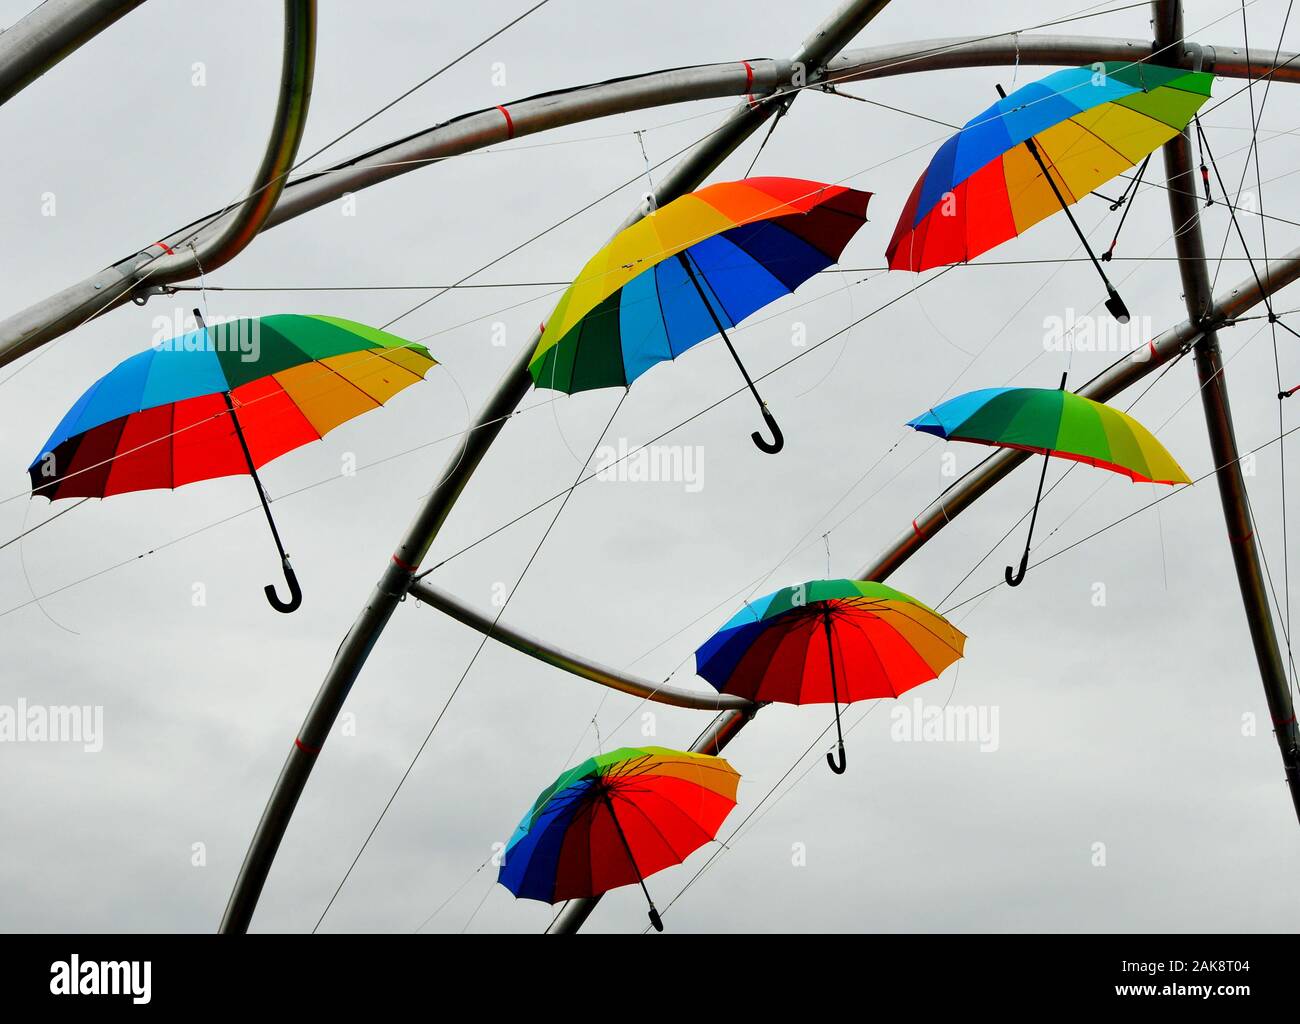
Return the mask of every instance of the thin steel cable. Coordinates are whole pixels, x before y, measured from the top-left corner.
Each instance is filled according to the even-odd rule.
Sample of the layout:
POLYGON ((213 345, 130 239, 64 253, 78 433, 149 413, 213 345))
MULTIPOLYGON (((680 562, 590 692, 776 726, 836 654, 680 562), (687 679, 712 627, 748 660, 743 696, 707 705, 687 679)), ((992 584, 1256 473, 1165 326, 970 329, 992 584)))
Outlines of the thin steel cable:
POLYGON ((570 487, 543 534, 495 616, 489 630, 483 634, 478 645, 462 673, 435 717, 432 724, 336 888, 313 928, 313 934, 318 930, 404 785, 473 668, 479 656, 493 635, 496 627, 520 587, 566 507, 583 473, 605 438, 628 394, 625 389, 594 445, 576 480, 570 487))

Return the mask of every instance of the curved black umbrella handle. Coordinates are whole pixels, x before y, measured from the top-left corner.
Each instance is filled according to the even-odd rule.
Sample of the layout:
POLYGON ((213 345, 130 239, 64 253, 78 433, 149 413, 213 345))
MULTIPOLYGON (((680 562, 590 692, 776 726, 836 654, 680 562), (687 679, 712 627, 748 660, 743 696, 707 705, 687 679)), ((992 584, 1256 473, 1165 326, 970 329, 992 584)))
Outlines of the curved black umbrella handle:
POLYGON ((834 773, 838 775, 843 774, 846 770, 847 765, 845 749, 843 743, 841 742, 834 753, 830 752, 826 753, 826 759, 829 766, 834 773))
POLYGON ((296 611, 302 604, 302 591, 295 572, 286 557, 282 562, 284 573, 290 592, 290 597, 287 602, 280 599, 274 585, 265 585, 264 591, 269 602, 276 611, 287 614, 296 611))
POLYGON ((773 440, 769 442, 757 431, 751 433, 751 437, 755 445, 764 452, 770 454, 778 453, 783 449, 785 442, 783 433, 779 425, 765 403, 760 405, 760 410, 765 421, 773 436, 773 440))
POLYGON ((1116 290, 1107 283, 1109 296, 1104 305, 1107 310, 1115 319, 1119 323, 1123 325, 1129 323, 1131 318, 1129 310, 1121 297, 1116 290))
POLYGON ((1010 566, 1005 567, 1005 579, 1007 584, 1012 587, 1018 587, 1022 582, 1026 575, 1029 556, 1029 552, 1027 548, 1019 565, 1018 571, 1014 572, 1010 566))

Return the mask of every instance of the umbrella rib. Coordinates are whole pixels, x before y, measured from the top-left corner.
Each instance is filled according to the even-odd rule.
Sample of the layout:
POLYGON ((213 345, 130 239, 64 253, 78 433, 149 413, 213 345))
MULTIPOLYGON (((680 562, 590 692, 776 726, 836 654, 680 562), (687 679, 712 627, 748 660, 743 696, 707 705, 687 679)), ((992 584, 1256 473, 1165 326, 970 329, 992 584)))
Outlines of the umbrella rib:
MULTIPOLYGON (((896 614, 907 621, 914 624, 935 639, 941 642, 951 650, 957 650, 951 642, 950 638, 946 638, 925 622, 904 615, 896 609, 887 608, 880 611, 896 614)), ((962 635, 956 627, 948 623, 949 628, 955 633, 962 635)), ((931 613, 946 623, 948 621, 935 613, 931 613)), ((896 627, 890 627, 901 633, 896 627)))
MULTIPOLYGON (((741 270, 756 267, 769 277, 786 294, 793 294, 794 289, 789 286, 771 270, 770 266, 793 261, 793 256, 777 257, 767 261, 760 260, 751 254, 739 244, 728 237, 732 228, 714 236, 744 257, 744 262, 739 262, 730 267, 725 265, 718 268, 723 271, 731 269, 741 270)), ((801 238, 786 228, 777 220, 762 222, 773 229, 784 233, 813 249, 825 258, 830 259, 828 255, 811 243, 801 238)), ((728 316, 734 322, 735 318, 727 311, 728 316)), ((721 299, 719 295, 718 300, 721 306, 721 299)))
POLYGON ((873 656, 880 667, 882 677, 888 685, 895 699, 900 696, 885 661, 881 656, 868 631, 864 629, 860 623, 850 618, 849 624, 861 634, 866 644, 871 651, 873 656))
MULTIPOLYGON (((315 359, 311 361, 326 369, 327 371, 348 384, 372 404, 372 408, 381 408, 382 404, 357 384, 322 360, 315 359)), ((277 375, 272 374, 278 384, 284 389, 277 375)), ((317 430, 318 437, 321 436, 317 430)))
POLYGON ((119 418, 115 434, 108 450, 112 453, 107 459, 103 460, 98 464, 106 467, 103 478, 101 489, 106 491, 110 479, 118 461, 117 452, 130 415, 129 414, 119 418))
MULTIPOLYGON (((620 796, 624 804, 639 814, 668 850, 680 863, 684 858, 664 834, 656 822, 637 804, 620 796)), ((634 868, 640 875, 640 866, 632 855, 629 847, 629 857, 633 862, 634 868)), ((619 796, 616 790, 612 792, 612 796, 619 796)), ((613 808, 613 802, 611 798, 611 808, 613 808)), ((682 817, 687 817, 683 811, 682 817)))
MULTIPOLYGON (((375 356, 413 378, 411 382, 405 386, 425 380, 424 376, 399 363, 388 354, 390 350, 381 348, 373 348, 365 351, 370 355, 375 356)), ((432 365, 438 365, 437 361, 430 357, 432 365)), ((385 404, 380 401, 380 405, 385 404)))
POLYGON ((699 295, 703 304, 706 308, 706 312, 710 312, 708 295, 703 294, 706 288, 716 302, 718 310, 730 322, 730 326, 734 330, 736 326, 736 321, 731 315, 702 268, 688 250, 683 250, 683 255, 693 263, 696 271, 695 277, 699 285, 699 295))
MULTIPOLYGON (((1138 162, 1132 159, 1090 128, 1079 122, 1073 117, 1066 119, 1084 134, 1100 143, 1102 147, 1113 153, 1124 161, 1130 169, 1138 162)), ((1132 108, 1125 107, 1126 110, 1131 110, 1143 117, 1167 128, 1171 127, 1164 122, 1150 116, 1141 111, 1137 111, 1132 108)), ((1041 152, 1047 154, 1046 148, 1039 140, 1038 144, 1041 152)), ((1062 159, 1069 156, 1075 144, 1062 155, 1062 159)), ((1051 165, 1056 166, 1056 162, 1054 159, 1051 165)))
POLYGON ((169 468, 168 486, 171 491, 176 489, 176 447, 175 443, 176 429, 176 403, 172 401, 169 405, 169 417, 167 438, 168 450, 167 464, 169 468))
MULTIPOLYGON (((681 864, 694 850, 717 837, 711 834, 677 802, 658 792, 650 791, 648 795, 659 801, 666 807, 670 809, 702 838, 702 842, 696 844, 689 850, 682 852, 664 835, 657 824, 639 804, 632 804, 637 811, 661 837, 669 849, 681 864)), ((731 807, 736 805, 734 799, 731 807)))
POLYGON ((665 343, 671 360, 676 360, 676 353, 674 349, 671 334, 668 328, 668 321, 664 309, 658 271, 658 267, 667 263, 664 261, 647 271, 653 275, 654 291, 659 311, 659 321, 663 326, 665 343))

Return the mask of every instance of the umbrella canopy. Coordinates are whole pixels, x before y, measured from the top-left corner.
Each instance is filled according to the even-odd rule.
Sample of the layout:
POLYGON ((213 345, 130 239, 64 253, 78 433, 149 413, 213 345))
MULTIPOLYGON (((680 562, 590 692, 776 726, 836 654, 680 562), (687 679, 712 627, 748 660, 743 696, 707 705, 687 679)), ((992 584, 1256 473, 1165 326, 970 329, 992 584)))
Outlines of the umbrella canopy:
MULTIPOLYGON (((506 848, 497 880, 516 896, 552 903, 600 894, 617 887, 637 883, 646 891, 645 877, 680 862, 714 837, 734 805, 740 776, 723 758, 650 746, 639 748, 621 748, 589 759, 567 771, 541 793, 515 831, 506 848)), ((650 917, 658 930, 662 927, 651 900, 650 917)))
POLYGON ((1006 566, 1005 580, 1012 588, 1021 584, 1027 570, 1037 512, 1041 502, 1048 461, 1052 456, 1097 466, 1139 481, 1166 484, 1186 484, 1192 481, 1164 446, 1142 425, 1126 413, 1065 390, 1065 374, 1058 389, 1024 388, 996 388, 973 391, 945 402, 907 423, 913 428, 939 437, 1042 453, 1044 458, 1024 550, 1018 569, 1006 566))
POLYGON ((890 268, 916 271, 968 260, 1021 233, 1061 208, 1061 199, 1071 204, 1132 166, 1183 130, 1210 95, 1213 75, 1140 63, 1107 62, 1099 68, 1091 66, 1061 70, 1024 86, 990 106, 941 146, 910 194, 886 251, 890 268), (1050 183, 1042 164, 1051 168, 1050 183))
MULTIPOLYGON (((881 583, 852 580, 819 580, 783 588, 745 606, 696 652, 697 673, 718 690, 760 702, 776 701, 793 704, 835 703, 837 730, 840 704, 881 697, 895 697, 935 677, 963 654, 965 636, 942 616, 914 598, 881 583)), ((839 734, 839 763, 827 755, 837 772, 843 770, 843 733, 839 734)))
POLYGON ((963 394, 943 403, 907 423, 914 429, 948 439, 1019 449, 1081 462, 1129 477, 1132 481, 1168 484, 1190 484, 1190 478, 1165 447, 1137 420, 1120 410, 1061 389, 1023 388, 990 388, 963 394))
POLYGON ((808 278, 837 262, 845 246, 865 221, 870 194, 839 186, 791 178, 760 177, 711 185, 673 201, 619 233, 588 262, 558 302, 528 366, 536 385, 569 393, 629 384, 657 363, 673 359, 704 340, 726 332, 756 310, 793 291, 808 278))
POLYGON ((191 482, 250 472, 223 395, 230 394, 255 468, 322 436, 338 425, 376 407, 421 378, 436 363, 425 348, 363 324, 326 316, 273 315, 222 323, 191 332, 126 359, 87 390, 64 417, 29 468, 33 494, 50 498, 95 497, 156 488, 175 488, 191 482))
POLYGON ((277 611, 292 612, 301 604, 301 591, 275 524, 256 469, 281 455, 320 438, 336 426, 381 405, 398 392, 422 379, 435 362, 425 348, 363 324, 327 316, 279 315, 231 321, 208 327, 195 309, 199 328, 125 360, 89 388, 66 414, 29 468, 33 494, 49 498, 102 497, 125 492, 176 487, 205 479, 242 474, 253 476, 292 596, 284 602, 270 585, 264 590, 277 611))

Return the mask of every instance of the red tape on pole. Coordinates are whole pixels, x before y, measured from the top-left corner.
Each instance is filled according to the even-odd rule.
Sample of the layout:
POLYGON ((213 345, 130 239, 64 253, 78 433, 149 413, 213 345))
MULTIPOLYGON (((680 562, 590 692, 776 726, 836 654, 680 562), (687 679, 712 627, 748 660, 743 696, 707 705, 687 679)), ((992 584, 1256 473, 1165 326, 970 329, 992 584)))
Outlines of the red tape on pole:
POLYGON ((504 106, 498 105, 496 108, 502 113, 506 121, 507 133, 507 138, 512 139, 514 138, 515 131, 512 117, 508 111, 504 106))

